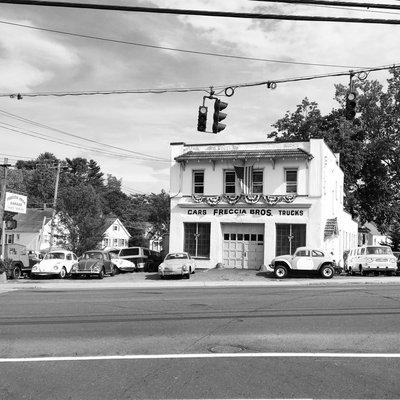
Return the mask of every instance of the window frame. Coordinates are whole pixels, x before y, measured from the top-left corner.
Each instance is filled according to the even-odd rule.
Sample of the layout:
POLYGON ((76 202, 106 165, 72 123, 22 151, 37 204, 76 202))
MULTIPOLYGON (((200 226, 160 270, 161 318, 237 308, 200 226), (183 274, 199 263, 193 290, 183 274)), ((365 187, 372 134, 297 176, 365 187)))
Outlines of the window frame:
MULTIPOLYGON (((211 252, 211 222, 184 222, 183 237, 183 252, 187 253, 190 258, 197 259, 209 260, 211 252), (199 255, 199 238, 200 234, 199 233, 199 225, 205 226, 206 224, 208 227, 208 241, 206 245, 206 255, 199 255), (195 225, 195 234, 199 236, 195 236, 194 240, 195 242, 195 254, 189 251, 192 244, 188 238, 186 240, 187 230, 190 225, 195 225)), ((187 233, 190 235, 190 232, 187 233)))
MULTIPOLYGON (((223 194, 230 195, 235 195, 236 193, 236 186, 237 180, 236 173, 234 169, 224 169, 223 172, 223 194), (234 175, 234 181, 233 186, 234 190, 233 192, 229 192, 225 189, 227 189, 227 185, 226 178, 227 173, 233 173, 234 175)), ((232 182, 230 182, 230 187, 232 187, 232 182)))
MULTIPOLYGON (((298 168, 285 168, 284 171, 285 190, 285 193, 288 194, 297 194, 298 192, 298 168), (288 183, 287 177, 287 173, 290 172, 296 172, 295 191, 288 191, 288 188, 290 185, 293 186, 295 185, 292 183, 288 183)), ((289 182, 291 182, 290 180, 289 182)))
MULTIPOLYGON (((264 169, 253 169, 252 172, 252 194, 263 194, 264 188, 264 169), (255 191, 254 177, 255 176, 253 175, 257 173, 261 174, 261 191, 255 191)), ((260 183, 258 183, 257 186, 260 186, 260 183)))
POLYGON ((204 194, 205 184, 205 170, 203 169, 194 169, 196 170, 192 170, 192 194, 196 195, 200 195, 204 194), (195 175, 198 173, 202 173, 203 177, 203 180, 201 185, 197 184, 196 186, 195 177, 195 175), (196 187, 202 187, 202 192, 196 192, 196 187))

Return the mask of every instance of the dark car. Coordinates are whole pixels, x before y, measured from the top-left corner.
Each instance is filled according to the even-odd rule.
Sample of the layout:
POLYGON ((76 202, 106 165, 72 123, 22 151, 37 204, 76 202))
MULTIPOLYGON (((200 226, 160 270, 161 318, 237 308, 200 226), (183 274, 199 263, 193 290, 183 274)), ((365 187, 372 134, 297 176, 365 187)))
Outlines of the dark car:
POLYGON ((86 276, 96 276, 102 280, 106 273, 112 276, 116 274, 117 270, 116 266, 112 262, 112 257, 109 252, 105 251, 95 250, 85 252, 79 260, 78 264, 74 266, 71 270, 71 277, 86 276))

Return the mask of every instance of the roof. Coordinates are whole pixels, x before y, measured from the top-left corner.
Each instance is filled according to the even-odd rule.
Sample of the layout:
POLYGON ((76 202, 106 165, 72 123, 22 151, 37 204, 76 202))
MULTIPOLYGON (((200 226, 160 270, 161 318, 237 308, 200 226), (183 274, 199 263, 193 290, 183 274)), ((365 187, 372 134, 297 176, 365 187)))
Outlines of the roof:
POLYGON ((293 149, 273 149, 251 150, 237 150, 215 151, 190 151, 176 157, 175 160, 179 162, 193 160, 202 160, 200 159, 209 160, 232 159, 236 159, 265 158, 281 158, 285 157, 290 158, 305 158, 310 160, 314 157, 305 150, 298 148, 293 149))
POLYGON ((53 209, 47 208, 49 209, 41 209, 27 208, 26 214, 18 213, 14 218, 17 222, 17 226, 15 232, 39 233, 42 227, 44 218, 46 218, 45 224, 52 218, 53 209))
POLYGON ((333 218, 331 219, 327 219, 324 231, 324 239, 326 239, 333 236, 337 236, 339 232, 338 229, 337 218, 333 218))
POLYGON ((380 232, 378 230, 375 224, 371 222, 367 222, 361 227, 359 227, 359 232, 362 233, 369 233, 372 235, 378 236, 382 236, 384 235, 380 232))

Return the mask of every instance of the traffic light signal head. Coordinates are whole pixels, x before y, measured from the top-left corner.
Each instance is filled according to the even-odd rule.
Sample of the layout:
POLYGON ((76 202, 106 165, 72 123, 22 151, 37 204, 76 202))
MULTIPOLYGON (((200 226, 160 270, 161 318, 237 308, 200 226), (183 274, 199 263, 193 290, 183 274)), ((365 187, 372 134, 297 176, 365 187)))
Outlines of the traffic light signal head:
POLYGON ((222 100, 216 99, 214 106, 214 110, 213 121, 212 131, 213 133, 217 133, 223 130, 227 126, 224 124, 222 124, 219 122, 226 118, 227 114, 220 112, 224 110, 228 105, 229 104, 221 101, 222 100))
POLYGON ((197 131, 203 132, 206 130, 207 114, 207 107, 203 105, 204 106, 199 106, 198 121, 197 131))
POLYGON ((357 96, 355 92, 349 91, 346 95, 346 103, 345 116, 347 120, 352 120, 355 118, 356 112, 356 96, 357 96))

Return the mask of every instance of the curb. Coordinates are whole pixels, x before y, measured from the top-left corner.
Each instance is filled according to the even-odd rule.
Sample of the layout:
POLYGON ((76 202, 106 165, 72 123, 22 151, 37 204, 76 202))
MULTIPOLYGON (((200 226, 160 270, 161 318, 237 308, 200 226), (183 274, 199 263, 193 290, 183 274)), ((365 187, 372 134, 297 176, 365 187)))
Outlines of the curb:
POLYGON ((113 283, 101 282, 88 282, 82 283, 76 282, 68 284, 64 283, 36 283, 32 284, 26 283, 15 283, 9 282, 0 284, 0 291, 23 290, 42 290, 46 289, 71 290, 89 290, 122 289, 171 289, 194 288, 222 288, 245 287, 269 287, 273 288, 280 287, 299 287, 303 286, 310 287, 358 286, 363 285, 400 285, 400 279, 381 279, 366 279, 335 279, 327 281, 323 280, 300 280, 283 281, 277 280, 265 282, 255 281, 216 281, 182 282, 178 281, 174 282, 117 282, 113 283))

